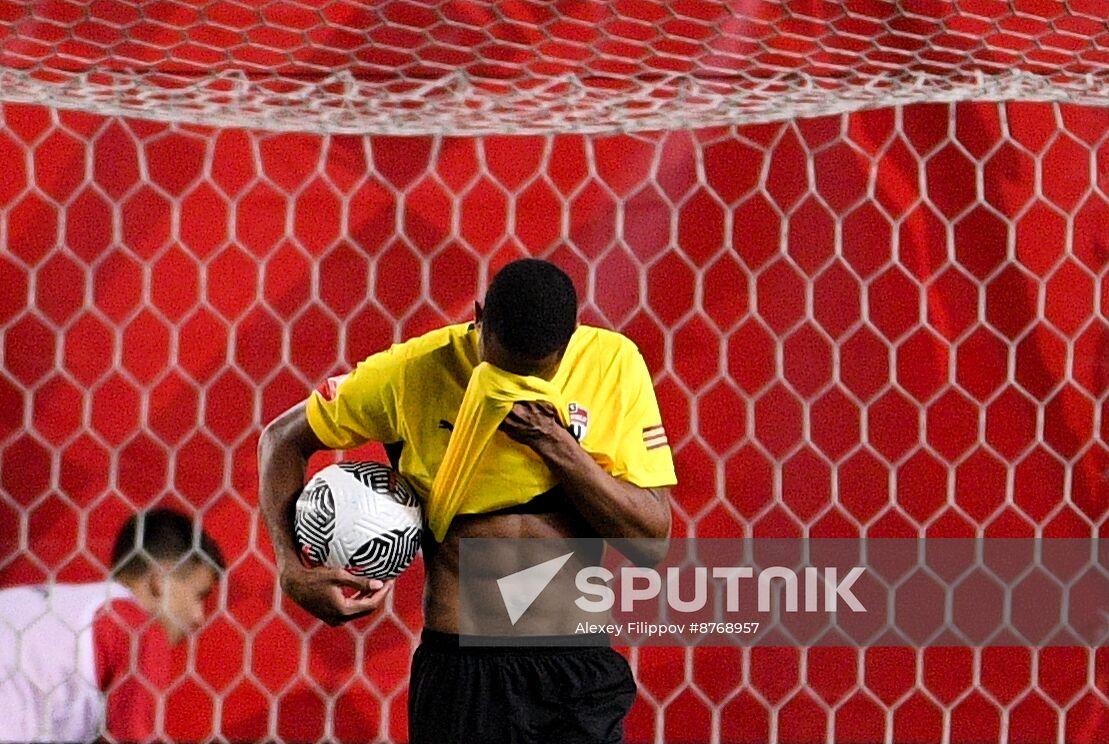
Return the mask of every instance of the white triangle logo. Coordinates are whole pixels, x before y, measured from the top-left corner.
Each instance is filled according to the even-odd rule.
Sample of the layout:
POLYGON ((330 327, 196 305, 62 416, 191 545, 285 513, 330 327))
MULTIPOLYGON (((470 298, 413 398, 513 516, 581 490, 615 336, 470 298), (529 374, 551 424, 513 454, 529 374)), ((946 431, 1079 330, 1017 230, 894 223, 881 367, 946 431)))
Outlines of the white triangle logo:
POLYGON ((509 615, 510 620, 513 626, 533 603, 563 566, 574 553, 570 552, 566 554, 508 575, 497 580, 498 587, 509 615))

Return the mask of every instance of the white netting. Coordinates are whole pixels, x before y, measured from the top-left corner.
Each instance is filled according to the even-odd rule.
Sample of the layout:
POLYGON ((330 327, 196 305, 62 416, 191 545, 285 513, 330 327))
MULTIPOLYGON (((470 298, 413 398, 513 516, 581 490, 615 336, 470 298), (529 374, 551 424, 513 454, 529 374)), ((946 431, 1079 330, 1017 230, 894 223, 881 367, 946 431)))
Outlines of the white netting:
POLYGON ((367 5, 351 2, 240 3, 223 0, 137 4, 53 0, 37 3, 7 3, 0 21, 0 96, 9 100, 121 115, 222 126, 347 133, 450 134, 629 131, 767 121, 923 101, 1023 99, 1104 105, 1109 95, 1109 4, 1102 0, 847 2, 745 0, 741 2, 515 2, 509 3, 392 1, 367 5))
MULTIPOLYGON (((420 627, 420 570, 404 575, 387 612, 353 626, 330 630, 281 598, 256 505, 255 445, 259 428, 325 378, 390 343, 467 315, 493 269, 517 255, 547 256, 568 269, 582 293, 585 321, 621 329, 639 344, 652 371, 677 459, 676 534, 702 536, 1087 537, 1106 534, 1109 403, 1107 92, 1109 1, 922 2, 505 2, 46 2, 0 2, 0 100, 0 120, 0 578, 1 584, 102 578, 112 533, 133 509, 166 499, 199 516, 224 547, 231 567, 213 619, 176 660, 157 723, 166 740, 403 741, 407 667, 420 627), (447 137, 492 132, 543 133, 533 137, 447 137), (350 132, 433 136, 340 136, 350 132)), ((641 696, 628 722, 629 741, 1109 741, 1105 648, 633 649, 641 696)))
MULTIPOLYGON (((202 516, 232 564, 215 615, 177 667, 159 719, 167 740, 403 741, 407 664, 420 627, 420 573, 403 574, 388 612, 348 628, 327 629, 278 595, 267 541, 255 518, 255 443, 259 428, 325 378, 387 344, 467 315, 492 269, 515 255, 546 255, 567 268, 581 287, 586 321, 619 328, 638 342, 654 374, 681 480, 675 492, 676 533, 700 536, 1088 537, 1105 533, 1107 349, 1104 157, 1109 129, 1099 110, 1055 104, 916 106, 768 125, 602 137, 403 138, 319 136, 200 128, 5 105, 0 145, 11 166, 0 181, 2 332, 0 582, 99 578, 114 529, 133 508, 166 498, 202 516)), ((628 725, 629 741, 995 741, 1020 731, 1029 741, 1098 742, 1107 724, 1104 649, 649 649, 631 652, 642 694, 628 725)))

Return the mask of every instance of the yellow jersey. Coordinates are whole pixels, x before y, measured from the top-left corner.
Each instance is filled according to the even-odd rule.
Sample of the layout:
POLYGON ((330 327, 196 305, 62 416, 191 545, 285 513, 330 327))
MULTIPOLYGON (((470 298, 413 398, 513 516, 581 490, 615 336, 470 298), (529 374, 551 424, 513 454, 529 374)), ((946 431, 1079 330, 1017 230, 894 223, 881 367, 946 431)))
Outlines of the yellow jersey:
MULTIPOLYGON (((351 449, 372 441, 402 445, 397 468, 425 502, 444 455, 471 374, 479 362, 478 332, 472 323, 444 327, 368 357, 349 374, 332 380, 311 395, 306 405, 309 425, 323 444, 331 449, 351 449)), ((610 474, 645 489, 676 484, 673 460, 647 366, 633 342, 617 332, 580 325, 573 335, 551 384, 561 392, 569 429, 585 450, 610 474)), ((496 477, 478 478, 474 486, 485 491, 462 505, 459 514, 491 511, 520 503, 518 486, 535 481, 519 464, 521 455, 540 461, 530 449, 497 430, 487 452, 482 469, 496 477)))

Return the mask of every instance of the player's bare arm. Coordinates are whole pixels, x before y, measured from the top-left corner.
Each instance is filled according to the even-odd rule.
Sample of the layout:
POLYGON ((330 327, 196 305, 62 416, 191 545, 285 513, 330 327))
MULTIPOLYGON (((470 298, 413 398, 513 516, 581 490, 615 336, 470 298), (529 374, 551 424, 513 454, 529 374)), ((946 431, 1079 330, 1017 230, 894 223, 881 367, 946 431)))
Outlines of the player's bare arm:
POLYGON ((627 557, 639 563, 657 563, 666 553, 671 526, 669 488, 644 489, 610 475, 588 454, 561 424, 549 403, 536 401, 516 403, 500 427, 508 436, 532 448, 559 479, 568 497, 583 517, 601 537, 616 539, 652 539, 656 542, 638 542, 632 545, 634 554, 627 557))
POLYGON ((325 448, 308 424, 303 402, 280 415, 265 428, 259 442, 259 496, 260 508, 273 545, 282 590, 294 601, 312 614, 330 625, 337 625, 373 612, 382 604, 392 588, 393 582, 361 579, 339 569, 324 567, 307 568, 301 564, 293 545, 292 506, 304 483, 308 457, 315 452, 325 448))

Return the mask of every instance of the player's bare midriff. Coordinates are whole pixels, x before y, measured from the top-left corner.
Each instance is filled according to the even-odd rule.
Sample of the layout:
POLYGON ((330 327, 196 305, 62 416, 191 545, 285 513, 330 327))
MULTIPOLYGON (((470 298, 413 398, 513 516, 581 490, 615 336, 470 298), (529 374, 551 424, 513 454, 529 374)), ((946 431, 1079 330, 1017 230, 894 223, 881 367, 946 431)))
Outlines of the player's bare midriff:
MULTIPOLYGON (((590 537, 596 536, 576 511, 568 510, 536 514, 517 514, 465 515, 456 517, 442 544, 424 546, 425 576, 424 601, 425 625, 428 629, 450 633, 459 633, 459 542, 465 538, 535 538, 590 537)), ((471 613, 465 631, 478 630, 480 635, 505 635, 511 632, 524 632, 540 618, 539 634, 550 635, 544 629, 552 627, 566 628, 571 634, 578 621, 596 621, 596 615, 585 616, 572 601, 573 580, 578 568, 595 563, 600 556, 579 555, 575 553, 515 628, 509 624, 503 601, 497 593, 495 580, 504 574, 505 569, 494 561, 487 566, 467 567, 467 571, 488 571, 487 581, 479 582, 490 589, 487 596, 467 597, 467 611, 471 613)), ((474 585, 467 580, 467 588, 474 585)))

